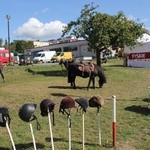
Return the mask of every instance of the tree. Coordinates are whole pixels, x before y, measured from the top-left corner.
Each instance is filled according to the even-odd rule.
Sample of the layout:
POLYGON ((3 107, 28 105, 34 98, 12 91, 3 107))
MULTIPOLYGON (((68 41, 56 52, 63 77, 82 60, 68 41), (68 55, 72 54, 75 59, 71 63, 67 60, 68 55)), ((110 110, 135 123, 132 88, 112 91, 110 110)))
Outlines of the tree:
POLYGON ((15 42, 16 46, 16 51, 19 52, 24 53, 24 50, 32 48, 34 48, 34 46, 32 41, 28 41, 20 40, 21 41, 17 41, 15 42))
POLYGON ((75 35, 78 39, 78 37, 82 37, 87 41, 88 41, 89 50, 91 51, 95 51, 96 53, 96 57, 97 65, 101 66, 101 52, 104 50, 108 50, 106 49, 111 48, 114 50, 119 48, 123 48, 126 46, 134 46, 137 42, 137 38, 138 38, 144 34, 142 33, 147 33, 147 30, 143 28, 143 24, 139 24, 132 20, 130 20, 125 16, 123 12, 118 12, 118 14, 113 16, 104 13, 104 14, 98 12, 97 13, 96 8, 100 6, 93 6, 93 2, 92 4, 85 5, 83 9, 81 10, 81 14, 79 18, 75 21, 70 21, 66 27, 65 25, 63 32, 63 36, 70 33, 70 34, 75 35))
POLYGON ((2 44, 3 42, 2 38, 0 38, 0 47, 2 47, 2 44))

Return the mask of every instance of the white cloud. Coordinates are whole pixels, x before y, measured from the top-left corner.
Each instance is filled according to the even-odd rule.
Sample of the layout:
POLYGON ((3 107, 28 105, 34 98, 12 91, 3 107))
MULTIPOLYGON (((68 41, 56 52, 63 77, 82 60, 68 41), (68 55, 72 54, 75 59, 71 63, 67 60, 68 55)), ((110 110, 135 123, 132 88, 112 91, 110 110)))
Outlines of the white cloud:
POLYGON ((62 35, 63 26, 66 26, 66 24, 61 22, 62 21, 57 20, 46 23, 43 23, 38 20, 39 19, 34 18, 30 18, 28 21, 21 26, 15 31, 14 32, 15 35, 20 38, 24 39, 37 40, 35 39, 44 40, 48 40, 52 38, 59 37, 62 35))
POLYGON ((134 16, 130 15, 128 17, 129 20, 134 20, 135 22, 136 18, 134 16))
POLYGON ((131 15, 129 15, 128 18, 130 20, 136 21, 144 23, 144 22, 148 22, 150 20, 147 18, 139 19, 131 15))
POLYGON ((139 43, 140 42, 145 43, 146 42, 150 42, 150 35, 146 34, 143 34, 142 37, 141 37, 137 39, 139 43))
POLYGON ((49 9, 50 8, 45 8, 41 10, 34 13, 35 16, 36 14, 36 16, 47 12, 49 9))
POLYGON ((147 22, 150 20, 148 18, 144 18, 140 20, 142 21, 140 22, 144 22, 142 23, 147 22))
POLYGON ((41 12, 42 13, 44 13, 48 11, 48 8, 44 8, 41 12))

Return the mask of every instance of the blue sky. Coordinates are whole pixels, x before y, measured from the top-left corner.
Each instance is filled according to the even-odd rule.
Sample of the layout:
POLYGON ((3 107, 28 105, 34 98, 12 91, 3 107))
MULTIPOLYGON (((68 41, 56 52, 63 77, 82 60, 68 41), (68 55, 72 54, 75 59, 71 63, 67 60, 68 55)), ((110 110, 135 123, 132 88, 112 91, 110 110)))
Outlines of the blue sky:
POLYGON ((7 14, 11 16, 10 23, 10 41, 17 40, 40 40, 40 41, 52 39, 56 39, 60 37, 62 33, 62 27, 71 21, 77 19, 80 15, 81 10, 85 4, 89 4, 94 1, 94 5, 99 5, 98 12, 102 13, 106 13, 110 15, 116 15, 119 11, 123 11, 126 16, 133 19, 140 24, 142 22, 147 29, 150 29, 150 11, 149 13, 150 0, 96 0, 90 1, 92 0, 73 0, 75 1, 69 0, 1 0, 0 9, 0 36, 3 40, 7 39, 8 35, 7 24, 6 16, 7 14))

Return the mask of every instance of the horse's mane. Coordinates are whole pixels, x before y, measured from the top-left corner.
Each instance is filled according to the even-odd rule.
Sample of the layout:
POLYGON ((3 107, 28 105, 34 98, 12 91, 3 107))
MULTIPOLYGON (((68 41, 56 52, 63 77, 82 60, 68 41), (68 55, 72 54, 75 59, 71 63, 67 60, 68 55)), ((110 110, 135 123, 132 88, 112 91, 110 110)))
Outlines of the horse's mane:
POLYGON ((72 64, 76 64, 76 62, 75 61, 71 59, 72 60, 68 59, 70 60, 60 60, 59 64, 62 65, 63 64, 68 71, 68 66, 72 64))

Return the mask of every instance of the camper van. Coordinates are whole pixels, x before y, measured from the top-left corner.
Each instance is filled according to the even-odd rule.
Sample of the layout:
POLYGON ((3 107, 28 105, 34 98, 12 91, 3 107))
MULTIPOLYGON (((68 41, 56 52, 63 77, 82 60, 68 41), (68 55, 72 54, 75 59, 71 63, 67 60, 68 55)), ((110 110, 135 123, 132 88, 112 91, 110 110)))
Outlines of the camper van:
POLYGON ((35 63, 46 63, 51 62, 51 58, 55 55, 53 54, 56 54, 56 51, 43 51, 39 52, 34 56, 33 61, 35 63))
POLYGON ((72 59, 73 58, 72 53, 73 52, 58 52, 52 57, 51 62, 58 62, 62 59, 67 60, 68 59, 72 59))

